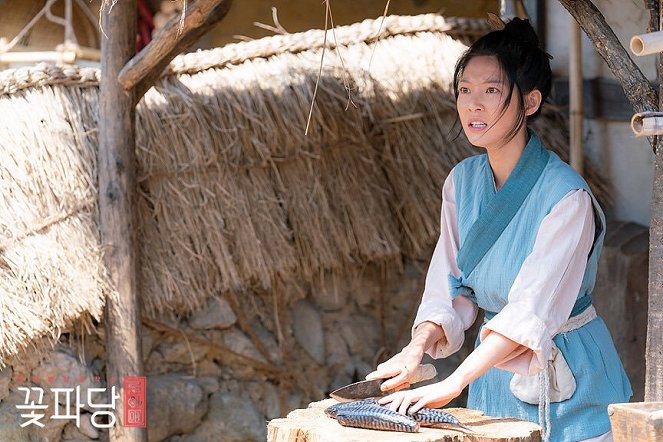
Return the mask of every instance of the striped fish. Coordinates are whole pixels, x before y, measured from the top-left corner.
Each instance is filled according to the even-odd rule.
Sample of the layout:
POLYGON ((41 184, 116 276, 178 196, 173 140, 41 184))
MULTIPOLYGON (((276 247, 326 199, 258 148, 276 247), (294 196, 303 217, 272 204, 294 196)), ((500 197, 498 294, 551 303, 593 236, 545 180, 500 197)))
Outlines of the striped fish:
POLYGON ((427 408, 424 407, 414 413, 407 413, 411 417, 417 422, 421 424, 421 426, 432 427, 447 427, 450 425, 454 425, 473 432, 474 430, 463 424, 454 416, 450 414, 437 409, 427 408))
POLYGON ((375 399, 366 399, 358 401, 338 403, 326 408, 325 412, 329 417, 337 419, 341 425, 382 430, 412 432, 418 431, 419 424, 422 426, 443 428, 451 426, 457 426, 470 431, 475 431, 461 423, 455 416, 437 409, 423 408, 416 412, 407 416, 391 411, 388 407, 380 405, 375 399), (417 424, 413 427, 413 422, 417 424), (409 418, 404 420, 401 418, 409 418))
POLYGON ((413 419, 403 414, 392 411, 386 407, 378 405, 366 404, 360 406, 352 407, 348 407, 337 410, 336 415, 336 419, 341 425, 345 426, 388 431, 397 431, 411 433, 418 432, 420 427, 418 423, 413 419))
POLYGON ((369 405, 380 406, 376 399, 366 399, 362 400, 349 402, 341 402, 333 405, 325 409, 326 415, 332 418, 336 418, 337 412, 340 410, 345 410, 369 405))

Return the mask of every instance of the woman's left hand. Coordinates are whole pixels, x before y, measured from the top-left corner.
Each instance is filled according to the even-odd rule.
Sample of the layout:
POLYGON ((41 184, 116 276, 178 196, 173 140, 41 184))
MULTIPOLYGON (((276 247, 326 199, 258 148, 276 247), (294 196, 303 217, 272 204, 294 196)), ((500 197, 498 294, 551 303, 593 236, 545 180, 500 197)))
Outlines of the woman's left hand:
POLYGON ((462 393, 464 385, 452 377, 448 377, 443 381, 414 389, 396 392, 378 400, 380 404, 389 404, 390 409, 404 414, 413 413, 426 406, 430 408, 438 408, 447 404, 462 393))

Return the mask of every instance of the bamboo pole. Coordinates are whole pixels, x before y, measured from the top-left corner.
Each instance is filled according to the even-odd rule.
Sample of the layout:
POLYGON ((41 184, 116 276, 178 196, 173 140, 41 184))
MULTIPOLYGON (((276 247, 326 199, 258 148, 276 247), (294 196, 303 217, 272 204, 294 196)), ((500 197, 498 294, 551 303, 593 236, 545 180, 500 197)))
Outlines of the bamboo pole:
MULTIPOLYGON (((655 141, 654 176, 651 210, 649 254, 649 290, 647 340, 646 344, 645 401, 663 401, 663 149, 661 149, 661 136, 657 136, 655 141)), ((658 76, 659 82, 663 80, 663 56, 659 52, 658 69, 658 76)), ((663 13, 663 0, 659 0, 658 30, 663 28, 663 17, 659 14, 663 13)), ((661 84, 659 94, 659 109, 663 109, 663 86, 661 84)))
POLYGON ((110 440, 116 442, 145 442, 147 438, 147 428, 123 426, 127 423, 124 414, 127 396, 123 383, 124 376, 143 376, 140 312, 137 289, 137 257, 135 245, 136 177, 135 139, 134 135, 135 111, 133 100, 133 91, 126 92, 118 82, 118 75, 123 66, 135 53, 137 9, 136 0, 124 0, 117 2, 103 1, 101 15, 102 26, 107 36, 102 38, 101 82, 100 80, 98 176, 101 238, 104 247, 106 264, 115 289, 107 298, 104 319, 106 331, 107 383, 109 391, 113 385, 121 396, 115 407, 117 422, 110 429, 110 440))
POLYGON ((583 175, 583 165, 584 159, 582 138, 584 113, 583 110, 583 77, 582 62, 581 31, 580 27, 574 18, 570 16, 571 27, 569 70, 570 108, 570 165, 581 175, 583 175))

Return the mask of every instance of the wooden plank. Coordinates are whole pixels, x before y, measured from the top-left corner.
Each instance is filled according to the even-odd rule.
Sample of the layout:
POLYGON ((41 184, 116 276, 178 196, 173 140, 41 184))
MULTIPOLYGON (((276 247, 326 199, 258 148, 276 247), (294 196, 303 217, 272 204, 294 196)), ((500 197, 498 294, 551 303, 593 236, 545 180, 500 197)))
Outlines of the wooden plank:
MULTIPOLYGON (((646 362, 645 383, 645 401, 663 401, 663 157, 662 138, 658 135, 655 142, 654 173, 653 192, 651 206, 649 261, 648 327, 645 358, 646 362)), ((659 54, 658 75, 659 82, 663 81, 663 59, 659 54)), ((657 23, 652 19, 650 26, 655 25, 659 30, 663 25, 660 15, 657 23)), ((663 87, 659 92, 659 108, 663 109, 663 87)), ((659 4, 659 14, 663 9, 663 0, 659 4)))
POLYGON ((645 401, 663 401, 663 149, 661 145, 660 136, 657 151, 654 156, 654 178, 651 211, 649 251, 649 282, 647 339, 645 357, 646 362, 645 383, 645 401))
POLYGON ((180 29, 180 16, 178 15, 167 22, 151 42, 129 61, 119 74, 119 81, 126 90, 135 89, 135 100, 138 101, 153 84, 173 58, 191 46, 226 15, 230 8, 233 0, 197 0, 188 6, 184 20, 184 25, 180 29))
MULTIPOLYGON (((101 238, 105 254, 105 260, 115 291, 107 298, 104 317, 106 336, 107 370, 107 384, 109 389, 114 385, 121 398, 126 398, 122 380, 126 376, 143 376, 143 364, 141 348, 140 316, 137 289, 137 271, 135 243, 136 181, 136 170, 133 95, 125 91, 118 82, 118 72, 135 53, 136 25, 136 0, 124 0, 115 3, 109 11, 111 2, 104 2, 105 7, 101 12, 102 25, 107 37, 102 38, 102 52, 99 109, 99 138, 98 173, 101 238)), ((125 427, 123 399, 116 402, 115 413, 118 422, 110 428, 110 441, 143 442, 147 440, 146 428, 125 427)))
POLYGON ((377 440, 384 442, 457 442, 461 441, 486 442, 541 442, 540 426, 532 423, 515 419, 497 418, 486 416, 480 411, 460 408, 444 409, 477 432, 473 433, 465 430, 423 428, 417 433, 403 433, 343 427, 334 419, 327 417, 324 413, 325 408, 338 402, 332 399, 311 403, 308 408, 295 410, 289 413, 287 417, 270 421, 268 425, 268 442, 363 442, 377 440))
POLYGON ((648 402, 644 403, 612 404, 608 406, 608 413, 610 418, 614 442, 642 442, 659 441, 663 440, 663 402, 648 402))

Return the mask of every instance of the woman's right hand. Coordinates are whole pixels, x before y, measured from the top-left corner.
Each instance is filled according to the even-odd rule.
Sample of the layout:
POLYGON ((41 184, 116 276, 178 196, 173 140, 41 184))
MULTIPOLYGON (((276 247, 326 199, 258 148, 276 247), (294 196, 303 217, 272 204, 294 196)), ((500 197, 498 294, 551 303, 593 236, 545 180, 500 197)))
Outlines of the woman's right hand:
POLYGON ((408 345, 397 354, 388 360, 378 365, 376 370, 366 376, 366 380, 377 379, 388 379, 380 385, 382 390, 385 391, 391 390, 396 391, 410 386, 409 380, 412 376, 415 370, 420 364, 426 349, 430 348, 434 343, 439 342, 446 343, 446 339, 443 328, 436 323, 425 321, 415 327, 412 339, 408 345))
POLYGON ((423 357, 423 351, 409 347, 405 347, 402 351, 386 361, 378 365, 376 370, 366 376, 366 380, 379 379, 387 379, 382 383, 381 388, 384 391, 391 390, 396 391, 410 386, 408 380, 414 371, 419 365, 423 357))

